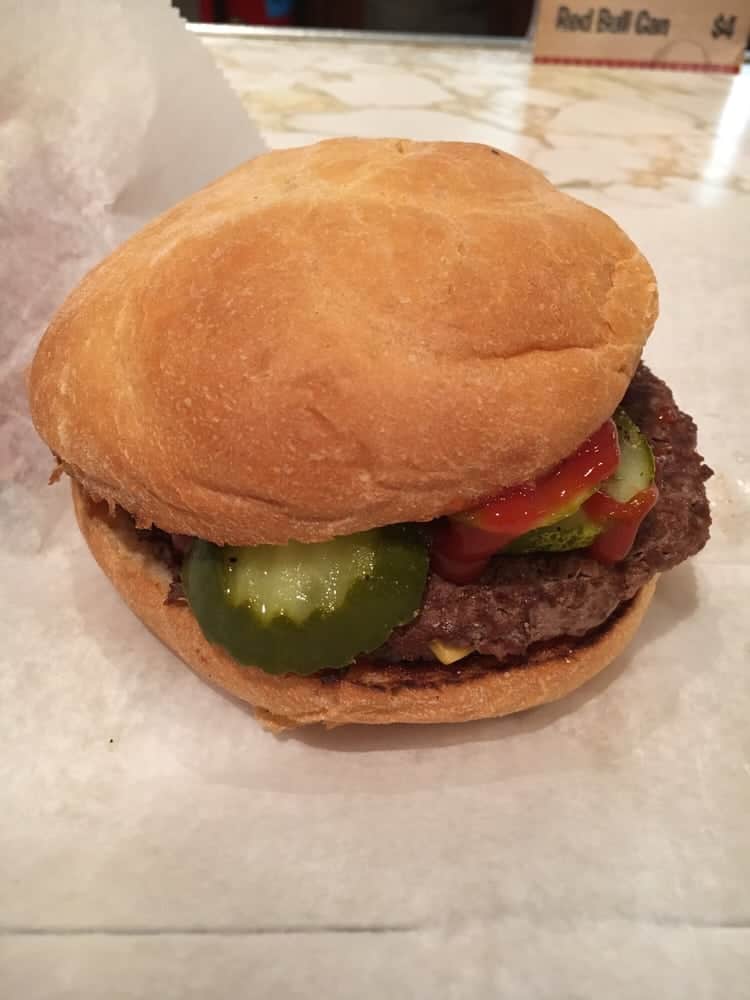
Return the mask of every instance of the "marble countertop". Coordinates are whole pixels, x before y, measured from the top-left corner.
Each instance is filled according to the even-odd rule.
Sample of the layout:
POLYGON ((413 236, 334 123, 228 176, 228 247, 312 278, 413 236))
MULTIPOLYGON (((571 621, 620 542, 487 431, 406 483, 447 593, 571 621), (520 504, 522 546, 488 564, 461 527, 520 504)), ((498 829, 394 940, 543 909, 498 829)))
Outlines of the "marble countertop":
POLYGON ((417 139, 448 139, 492 143, 535 164, 558 186, 579 193, 640 206, 729 204, 735 195, 750 193, 750 70, 733 77, 656 71, 534 66, 526 49, 423 44, 210 37, 203 39, 271 146, 299 145, 334 135, 395 135, 417 139))

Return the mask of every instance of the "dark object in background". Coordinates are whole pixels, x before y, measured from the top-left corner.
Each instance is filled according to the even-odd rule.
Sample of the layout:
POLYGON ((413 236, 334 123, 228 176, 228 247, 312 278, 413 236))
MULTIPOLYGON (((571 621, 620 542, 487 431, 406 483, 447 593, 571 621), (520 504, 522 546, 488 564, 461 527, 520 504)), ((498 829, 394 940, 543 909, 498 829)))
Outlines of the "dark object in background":
POLYGON ((367 0, 364 27, 369 29, 408 32, 490 35, 524 35, 528 28, 532 7, 532 0, 439 0, 415 0, 407 4, 397 0, 367 0))
POLYGON ((293 25, 316 28, 510 36, 523 36, 528 32, 534 0, 410 0, 409 4, 398 0, 172 0, 186 18, 211 23, 232 23, 276 25, 293 25))
POLYGON ((200 0, 199 7, 200 19, 204 22, 252 24, 274 26, 287 26, 294 23, 294 14, 295 0, 200 0))
POLYGON ((489 15, 489 4, 484 0, 414 0, 407 4, 394 0, 369 0, 366 5, 366 28, 379 30, 474 34, 487 34, 489 15))
POLYGON ((410 0, 409 4, 398 0, 301 0, 297 4, 297 24, 314 27, 382 30, 386 31, 516 36, 522 36, 527 33, 532 14, 533 0, 441 0, 410 0))
POLYGON ((297 0, 297 22, 300 26, 333 29, 363 30, 365 25, 365 14, 366 0, 297 0))

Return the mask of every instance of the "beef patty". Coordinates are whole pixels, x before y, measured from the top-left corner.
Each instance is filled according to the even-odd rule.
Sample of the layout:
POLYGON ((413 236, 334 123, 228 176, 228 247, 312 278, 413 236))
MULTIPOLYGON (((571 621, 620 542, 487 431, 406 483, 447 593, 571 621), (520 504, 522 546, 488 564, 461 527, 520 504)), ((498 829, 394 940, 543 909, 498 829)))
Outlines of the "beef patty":
MULTIPOLYGON (((641 363, 621 403, 650 442, 654 453, 659 500, 642 524, 631 552, 622 562, 612 565, 600 563, 583 551, 496 556, 477 582, 460 586, 431 573, 419 615, 411 623, 396 629, 382 647, 348 672, 377 667, 377 662, 410 662, 412 671, 418 666, 431 677, 435 670, 465 672, 472 664, 483 673, 490 667, 520 662, 595 632, 655 575, 673 567, 699 551, 707 542, 711 518, 704 483, 713 474, 696 450, 696 428, 692 418, 677 408, 670 389, 641 363), (446 668, 437 664, 428 644, 434 640, 471 648, 480 655, 446 668)), ((176 576, 167 601, 184 601, 178 572, 189 539, 172 537, 152 528, 147 533, 176 576)))
POLYGON ((673 567, 699 551, 709 538, 710 514, 704 484, 712 473, 696 450, 696 428, 692 419, 677 408, 670 389, 644 365, 640 365, 621 404, 651 443, 654 452, 659 500, 642 524, 631 552, 620 564, 606 565, 590 557, 586 550, 496 557, 476 584, 457 585, 431 574, 420 614, 413 622, 396 630, 375 656, 392 661, 433 659, 428 643, 436 639, 473 649, 501 660, 523 656, 529 647, 564 636, 579 637, 596 628, 655 575, 673 567))

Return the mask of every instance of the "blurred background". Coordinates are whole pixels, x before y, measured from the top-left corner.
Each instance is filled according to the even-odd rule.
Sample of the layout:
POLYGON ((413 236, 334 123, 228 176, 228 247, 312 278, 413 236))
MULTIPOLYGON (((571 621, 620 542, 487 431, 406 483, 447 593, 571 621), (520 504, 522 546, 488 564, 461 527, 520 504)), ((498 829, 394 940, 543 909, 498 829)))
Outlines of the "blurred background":
POLYGON ((401 0, 174 0, 175 5, 188 20, 210 23, 230 23, 256 25, 289 26, 335 29, 349 29, 507 36, 524 36, 528 31, 534 0, 411 0, 407 4, 401 0))

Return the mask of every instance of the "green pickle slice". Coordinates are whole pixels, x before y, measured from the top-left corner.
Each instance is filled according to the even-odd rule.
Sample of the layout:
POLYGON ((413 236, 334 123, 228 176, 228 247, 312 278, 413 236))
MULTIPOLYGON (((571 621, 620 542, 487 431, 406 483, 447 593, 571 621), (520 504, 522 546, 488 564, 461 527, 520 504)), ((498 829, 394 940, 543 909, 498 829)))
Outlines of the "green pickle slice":
POLYGON ((183 582, 190 606, 208 640, 224 647, 236 661, 276 674, 293 673, 306 675, 327 668, 344 667, 360 654, 380 647, 394 628, 411 620, 420 608, 427 575, 428 553, 422 530, 412 525, 396 525, 312 544, 293 542, 281 546, 221 547, 201 540, 194 544, 183 568, 183 582))
POLYGON ((587 517, 581 509, 556 523, 537 528, 517 538, 502 550, 502 554, 523 554, 531 552, 557 552, 568 551, 589 546, 601 531, 600 527, 587 517))
MULTIPOLYGON (((619 503, 626 503, 654 481, 655 467, 653 454, 647 439, 624 410, 619 408, 613 417, 617 430, 620 453, 620 461, 614 474, 599 487, 619 503)), ((517 538, 502 550, 502 554, 518 554, 534 552, 560 552, 588 547, 603 530, 602 526, 596 523, 587 516, 584 510, 579 508, 566 516, 531 531, 517 538)))
POLYGON ((601 489, 619 503, 626 503, 638 493, 650 486, 654 479, 655 471, 654 457, 648 441, 625 411, 620 408, 615 413, 613 418, 617 429, 620 452, 620 461, 614 474, 602 485, 601 489))

